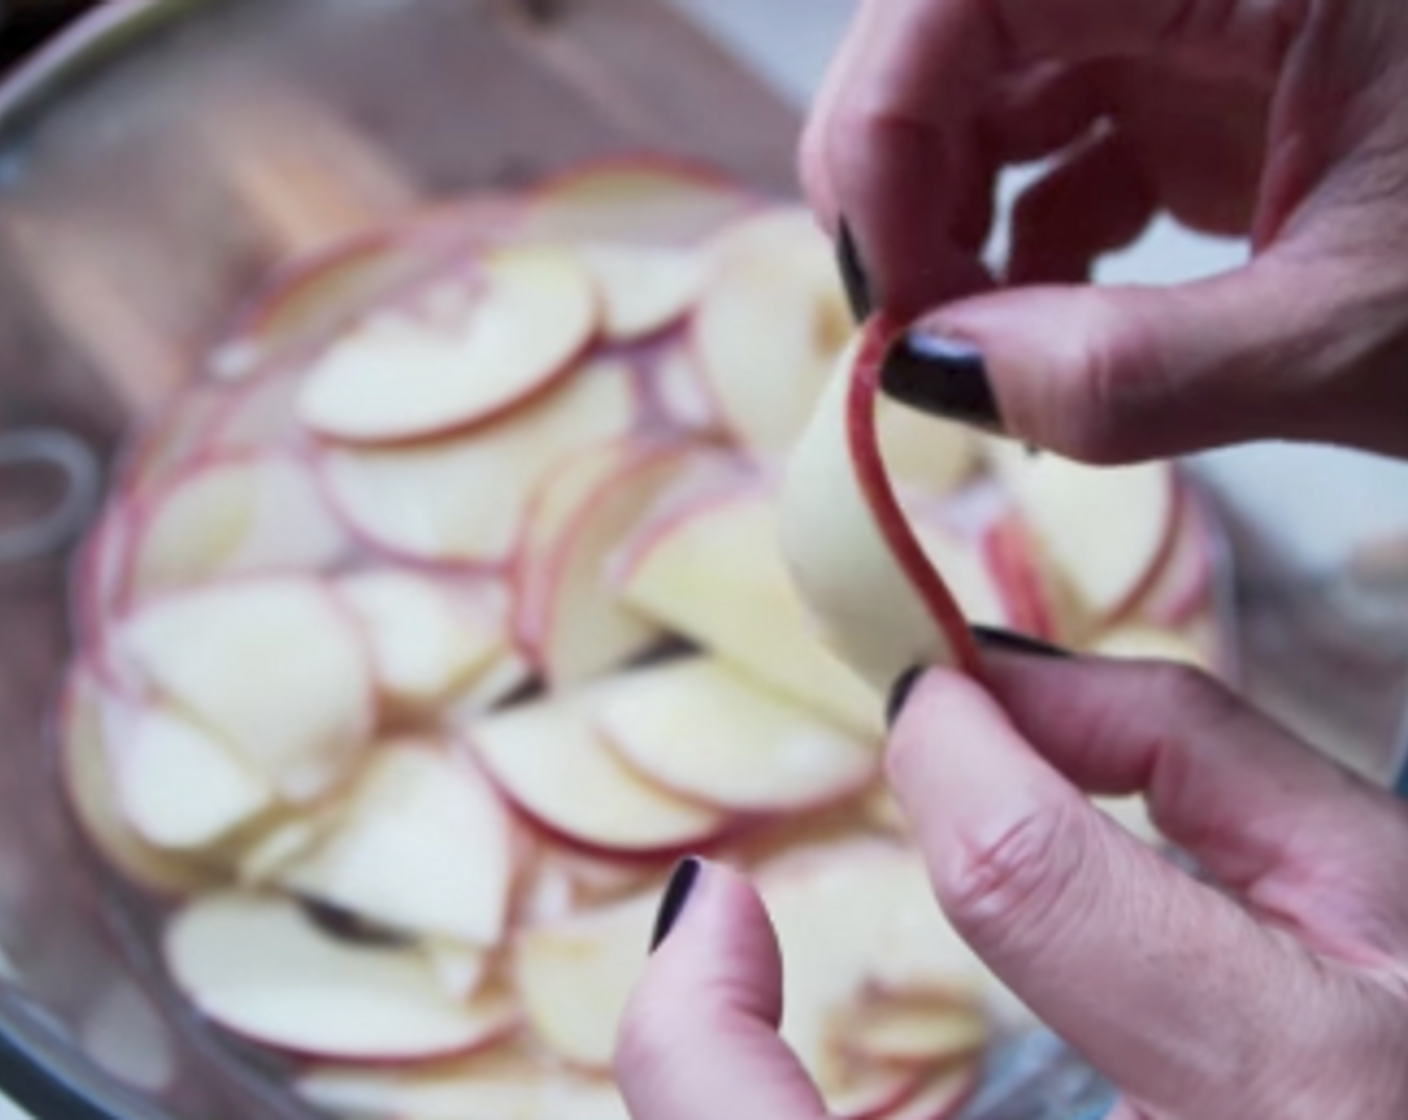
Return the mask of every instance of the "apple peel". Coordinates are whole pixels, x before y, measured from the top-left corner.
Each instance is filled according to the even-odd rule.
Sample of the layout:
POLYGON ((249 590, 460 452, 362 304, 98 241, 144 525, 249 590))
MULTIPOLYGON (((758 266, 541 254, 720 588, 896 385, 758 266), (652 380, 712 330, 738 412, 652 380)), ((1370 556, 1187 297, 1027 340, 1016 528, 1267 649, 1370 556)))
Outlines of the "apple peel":
POLYGON ((880 369, 890 332, 884 321, 875 321, 846 351, 789 463, 781 490, 780 517, 782 548, 798 590, 810 607, 822 641, 884 696, 902 674, 917 665, 948 666, 977 674, 978 656, 969 628, 949 589, 929 560, 904 515, 883 461, 876 421, 880 369))

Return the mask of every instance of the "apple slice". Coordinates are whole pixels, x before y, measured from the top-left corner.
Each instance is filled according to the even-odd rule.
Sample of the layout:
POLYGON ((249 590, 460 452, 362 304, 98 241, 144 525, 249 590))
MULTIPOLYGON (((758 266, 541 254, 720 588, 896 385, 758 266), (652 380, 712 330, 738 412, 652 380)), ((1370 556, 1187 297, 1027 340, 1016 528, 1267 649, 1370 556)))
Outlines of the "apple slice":
POLYGON ((539 246, 496 249, 482 256, 474 282, 435 293, 436 313, 415 315, 399 309, 381 312, 334 344, 311 368, 299 404, 299 416, 312 430, 330 438, 371 443, 399 441, 443 433, 482 422, 521 404, 567 375, 598 327, 598 306, 591 278, 571 252, 539 246))
POLYGON ((138 610, 124 625, 120 641, 147 682, 172 703, 226 741, 289 801, 313 799, 343 777, 367 745, 373 720, 373 683, 363 641, 354 622, 325 586, 315 580, 289 576, 253 578, 217 584, 155 600, 138 610))
POLYGON ((1019 521, 1009 516, 988 525, 981 539, 981 550, 988 569, 1001 593, 1002 611, 1010 628, 1039 638, 1072 641, 1077 629, 1061 589, 1048 587, 1041 577, 1028 535, 1019 521))
POLYGON ((120 491, 130 496, 145 492, 182 469, 202 451, 211 426, 228 402, 228 390, 211 387, 196 387, 179 395, 159 414, 142 428, 126 454, 122 456, 115 473, 120 491))
POLYGON ((1136 623, 1130 623, 1112 629, 1095 638, 1088 651, 1098 656, 1123 659, 1154 660, 1182 663, 1211 672, 1213 667, 1208 656, 1203 650, 1180 631, 1136 623))
POLYGON ((120 798, 128 820, 142 838, 155 847, 178 851, 200 851, 219 842, 272 808, 275 800, 269 785, 236 753, 205 730, 174 711, 157 706, 139 712, 126 740, 118 745, 120 798))
POLYGON ((619 1025, 630 996, 646 965, 649 939, 658 900, 651 894, 599 910, 582 913, 521 931, 513 946, 513 976, 526 1016, 536 1035, 554 1054, 580 1069, 609 1071, 619 1025))
POLYGON ((947 497, 972 478, 982 462, 981 437, 976 430, 968 426, 922 414, 884 398, 876 401, 876 419, 882 456, 887 471, 896 483, 930 499, 947 497))
POLYGON ((404 569, 386 567, 355 572, 339 579, 334 588, 356 616, 368 638, 376 680, 384 701, 403 712, 422 712, 443 703, 495 663, 509 645, 506 601, 499 582, 487 580, 453 586, 404 569))
POLYGON ((327 807, 303 811, 296 817, 279 821, 244 845, 237 858, 234 878, 241 886, 259 888, 275 884, 289 867, 313 849, 329 827, 331 814, 327 807))
POLYGON ((699 252, 684 248, 593 241, 581 246, 578 252, 595 284, 602 303, 603 332, 608 342, 624 344, 648 338, 679 322, 689 311, 702 288, 707 271, 704 257, 699 252))
POLYGON ((864 1060, 886 1064, 919 1065, 932 1068, 976 1056, 988 1041, 991 1029, 980 1013, 973 1007, 925 997, 907 998, 899 997, 879 999, 865 1003, 838 1025, 838 1046, 864 1060))
POLYGON ((979 1085, 980 1071, 975 1063, 964 1063, 957 1068, 944 1070, 901 1105, 883 1114, 883 1120, 947 1120, 959 1114, 979 1085))
POLYGON ((662 788, 725 811, 767 814, 799 812, 839 801, 860 791, 876 775, 880 757, 872 744, 843 733, 800 708, 777 699, 716 660, 692 658, 619 676, 608 684, 597 707, 596 724, 605 740, 632 768, 662 788))
POLYGON ((1213 593, 1213 582, 1217 561, 1218 537, 1213 518, 1201 496, 1193 493, 1187 483, 1180 481, 1179 515, 1172 544, 1155 577, 1140 598, 1134 613, 1156 626, 1177 629, 1185 624, 1207 605, 1213 593))
POLYGON ((976 541, 951 531, 935 517, 921 517, 914 520, 914 531, 928 562, 940 573, 965 618, 973 624, 1011 628, 1022 615, 1011 607, 1010 596, 1005 594, 980 538, 976 541))
POLYGON ((781 494, 781 541, 789 568, 826 642, 882 696, 902 674, 916 665, 949 665, 976 672, 978 659, 967 623, 940 575, 931 566, 899 506, 880 454, 874 413, 887 328, 877 324, 846 353, 788 467, 781 494))
POLYGON ((1047 580, 1068 592, 1086 628, 1117 620, 1136 603, 1167 557, 1178 518, 1178 492, 1174 472, 1166 462, 1114 468, 1087 466, 1046 453, 1027 462, 1025 470, 1014 473, 1012 494, 1020 520, 1029 533, 1032 551, 1047 580))
POLYGON ((131 587, 137 600, 205 582, 217 576, 291 569, 317 569, 335 560, 347 548, 345 534, 327 506, 309 469, 297 460, 280 454, 215 460, 187 472, 151 498, 139 515, 131 587))
POLYGON ((61 713, 60 769, 67 800, 81 830, 100 856, 127 880, 157 894, 183 895, 214 884, 217 875, 211 867, 150 845, 133 827, 118 797, 118 772, 109 743, 114 722, 130 727, 131 715, 114 711, 123 705, 101 683, 97 673, 80 661, 69 670, 61 713))
POLYGON ((1129 796, 1098 796, 1091 799, 1094 805, 1112 819, 1122 828, 1147 844, 1157 847, 1165 843, 1165 839, 1153 821, 1145 798, 1137 795, 1129 796))
POLYGON ((546 1069, 536 1056, 501 1046, 462 1061, 392 1070, 329 1066, 305 1071, 295 1083, 295 1091, 313 1106, 335 1114, 372 1120, 624 1120, 630 1120, 620 1095, 608 1078, 580 1074, 566 1069, 546 1069))
POLYGON ((437 562, 490 562, 506 560, 516 543, 530 493, 554 464, 603 441, 618 438, 632 427, 636 411, 630 368, 622 362, 602 361, 576 372, 558 389, 495 424, 464 436, 411 446, 387 448, 329 448, 323 454, 322 467, 336 504, 354 529, 376 545, 395 555, 437 562))
POLYGON ((809 212, 799 207, 789 207, 752 217, 723 233, 711 249, 716 265, 696 308, 692 326, 692 350, 728 424, 746 448, 767 457, 785 454, 799 436, 850 333, 850 316, 835 271, 832 249, 809 212))
POLYGON ((912 1087, 912 1070, 841 1060, 833 1043, 836 1024, 854 1015, 865 996, 876 991, 940 992, 971 1001, 982 988, 986 971, 946 923, 931 894, 925 869, 916 854, 898 845, 868 839, 814 847, 800 855, 783 858, 760 870, 755 878, 771 917, 785 961, 783 1036, 820 1087, 833 1111, 854 1115, 874 1113, 901 1102, 896 1089, 912 1087), (877 1078, 875 1071, 888 1069, 892 1079, 877 1078))
POLYGON ((250 380, 232 391, 234 396, 212 421, 205 446, 211 451, 224 456, 282 451, 288 454, 304 441, 305 433, 297 418, 296 403, 303 386, 303 378, 281 369, 250 380))
POLYGON ((503 936, 514 869, 512 823, 496 791, 470 762, 451 758, 440 743, 401 739, 376 746, 337 820, 320 842, 280 874, 281 884, 302 895, 330 903, 380 925, 418 935, 434 935, 479 946, 492 946, 503 936))
POLYGON ((687 348, 671 348, 657 361, 650 374, 649 381, 657 408, 671 425, 700 437, 715 439, 723 435, 725 427, 716 402, 704 384, 694 357, 687 348))
POLYGON ((469 686, 449 699, 439 710, 440 723, 449 730, 465 733, 475 726, 482 716, 496 710, 506 702, 536 687, 536 680, 531 663, 517 650, 509 649, 473 680, 469 686))
POLYGON ((589 706, 577 697, 529 703, 491 716, 469 732, 479 755, 491 777, 517 806, 549 832, 589 849, 641 855, 683 850, 720 835, 730 819, 726 815, 670 795, 637 777, 601 742, 592 726, 589 706))
POLYGON ((753 198, 710 168, 657 157, 624 157, 580 165, 537 186, 524 205, 526 235, 573 241, 609 241, 641 245, 690 245, 735 220, 754 206, 753 198))
POLYGON ((483 947, 436 937, 421 939, 420 947, 435 976, 451 999, 469 1001, 484 985, 490 973, 492 963, 491 952, 483 947))
POLYGON ((770 494, 758 486, 721 495, 706 495, 647 529, 622 559, 618 581, 624 601, 670 630, 691 639, 762 683, 857 735, 876 740, 883 732, 881 697, 828 652, 811 633, 779 548, 777 518, 770 494))
POLYGON ((519 621, 517 629, 550 685, 561 690, 579 684, 633 658, 660 639, 660 629, 616 600, 607 583, 607 563, 644 514, 696 461, 691 448, 639 441, 622 448, 613 468, 599 479, 555 537, 524 557, 516 574, 519 621))
POLYGON ((292 899, 232 892, 206 895, 181 909, 167 928, 164 945, 166 961, 175 983, 200 1012, 226 1029, 272 1047, 302 1055, 370 1062, 418 1061, 471 1052, 506 1036, 519 1020, 511 999, 490 993, 467 1003, 448 997, 417 950, 371 947, 344 942, 322 931, 292 899))

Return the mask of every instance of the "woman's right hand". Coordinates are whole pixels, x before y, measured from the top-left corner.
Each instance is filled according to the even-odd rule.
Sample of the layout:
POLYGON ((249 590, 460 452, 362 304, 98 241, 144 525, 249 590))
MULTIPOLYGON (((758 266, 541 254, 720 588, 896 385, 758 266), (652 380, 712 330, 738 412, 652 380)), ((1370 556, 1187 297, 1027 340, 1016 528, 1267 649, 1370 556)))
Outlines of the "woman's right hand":
POLYGON ((1314 439, 1408 456, 1408 6, 1401 0, 863 0, 803 142, 803 178, 823 222, 835 233, 845 215, 883 308, 947 345, 917 347, 918 365, 896 380, 921 383, 930 406, 952 396, 960 413, 994 401, 1008 430, 1030 443, 1096 462, 1128 461, 1258 438, 1314 439), (1093 259, 1136 238, 1158 210, 1203 230, 1252 238, 1252 262, 1226 276, 1167 289, 1090 287, 1086 282, 1093 259), (1055 165, 1017 204, 1008 276, 988 276, 978 258, 991 221, 996 174, 1005 165, 1054 156, 1055 165), (985 367, 990 385, 975 392, 972 378, 985 367))

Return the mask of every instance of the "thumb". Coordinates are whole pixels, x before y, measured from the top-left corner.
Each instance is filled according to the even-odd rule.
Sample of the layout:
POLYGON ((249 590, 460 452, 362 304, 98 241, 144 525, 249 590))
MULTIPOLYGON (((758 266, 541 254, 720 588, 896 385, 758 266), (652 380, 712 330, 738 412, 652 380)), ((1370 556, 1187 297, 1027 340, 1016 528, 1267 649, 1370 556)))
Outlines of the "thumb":
POLYGON ((1295 946, 1265 930, 1230 901, 1182 873, 1100 813, 1023 740, 991 698, 973 681, 937 670, 924 677, 911 693, 893 733, 888 761, 891 780, 912 823, 940 902, 952 923, 1000 979, 1039 1016, 1141 1106, 1158 1115, 1221 1115, 1226 1105, 1196 1099, 1204 1086, 1226 1086, 1227 1062, 1249 1058, 1246 1041, 1259 1033, 1248 1025, 1277 1020, 1265 977, 1305 974, 1295 946))
POLYGON ((677 915, 630 1001, 619 1033, 615 1063, 617 1080, 634 1120, 807 1120, 824 1120, 827 1114, 817 1089, 777 1032, 782 1014, 782 964, 775 934, 759 896, 747 881, 720 865, 689 860, 677 873, 663 909, 677 915))
POLYGON ((1263 437, 1316 438, 1336 434, 1338 396, 1349 397, 1333 376, 1351 356, 1349 337, 1372 346, 1372 326, 1351 310, 1352 294, 1364 280, 1328 275, 1336 265, 1306 263, 1287 253, 1265 255, 1234 273, 1168 288, 1071 286, 1019 287, 956 302, 919 321, 909 341, 890 356, 885 384, 891 396, 921 408, 963 418, 975 396, 994 403, 1008 432, 1030 443, 1088 462, 1119 462, 1165 456, 1263 437), (986 373, 987 387, 971 385, 986 373))

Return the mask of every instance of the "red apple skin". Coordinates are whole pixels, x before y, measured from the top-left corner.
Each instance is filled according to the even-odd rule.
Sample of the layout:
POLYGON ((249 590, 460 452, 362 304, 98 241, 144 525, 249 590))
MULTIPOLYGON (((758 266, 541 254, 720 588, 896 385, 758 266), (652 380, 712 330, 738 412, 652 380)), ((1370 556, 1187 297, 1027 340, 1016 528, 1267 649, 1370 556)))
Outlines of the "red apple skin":
POLYGON ((1138 612, 1157 625, 1178 628, 1190 621, 1208 603, 1214 576, 1215 558, 1219 551, 1215 521, 1207 506, 1206 500, 1186 478, 1179 481, 1178 515, 1170 544, 1158 571, 1136 605, 1138 612))
POLYGON ((942 578, 928 561, 903 512, 886 469, 879 444, 875 402, 880 392, 880 374, 885 355, 902 328, 881 316, 868 324, 850 385, 847 433, 849 448, 857 478, 880 533, 934 621, 946 637, 958 668, 974 676, 981 675, 980 657, 969 626, 942 578))
POLYGON ((983 555, 1003 596, 1014 629, 1038 638, 1055 641, 1060 637, 1043 583, 1033 561, 1033 547, 1023 525, 1013 516, 996 521, 985 530, 981 543, 983 555))

